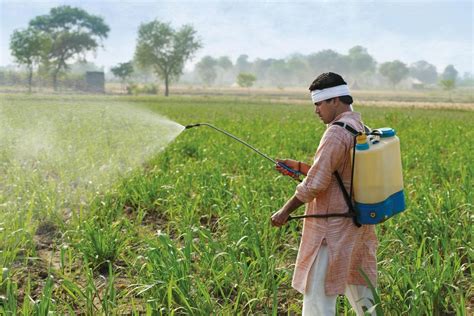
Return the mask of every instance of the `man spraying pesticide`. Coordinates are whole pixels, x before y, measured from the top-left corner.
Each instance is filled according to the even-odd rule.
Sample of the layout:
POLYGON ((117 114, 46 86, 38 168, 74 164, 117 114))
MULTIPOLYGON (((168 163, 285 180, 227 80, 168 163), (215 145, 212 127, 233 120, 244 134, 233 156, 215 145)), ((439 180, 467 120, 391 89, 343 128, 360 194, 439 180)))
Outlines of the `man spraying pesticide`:
MULTIPOLYGON (((372 284, 376 284, 377 273, 376 254, 378 243, 373 225, 356 225, 348 209, 347 198, 338 183, 338 176, 349 193, 350 190, 352 172, 351 155, 354 138, 344 127, 348 125, 357 131, 364 131, 364 126, 359 113, 352 111, 351 105, 353 101, 346 83, 340 75, 331 72, 322 74, 315 79, 309 88, 316 115, 328 126, 320 142, 312 165, 289 159, 277 161, 307 176, 296 188, 296 192, 281 209, 272 215, 271 224, 276 227, 286 224, 292 212, 306 203, 306 215, 292 283, 293 287, 303 295, 303 315, 335 315, 337 295, 346 295, 357 315, 361 315, 373 305, 373 296, 360 270, 364 272, 372 284)), ((291 172, 277 165, 276 169, 284 175, 293 176, 291 172)))
POLYGON ((310 86, 312 101, 316 107, 315 112, 328 127, 320 142, 312 165, 289 159, 283 160, 273 159, 251 145, 231 134, 208 123, 188 124, 185 129, 201 126, 207 126, 243 144, 273 164, 280 173, 290 176, 300 182, 293 197, 289 199, 285 205, 271 217, 271 224, 279 228, 291 219, 303 218, 305 221, 293 279, 293 287, 304 295, 303 304, 303 315, 335 315, 337 295, 346 295, 357 314, 362 315, 369 309, 373 310, 381 307, 373 305, 374 297, 366 279, 374 286, 377 278, 376 253, 378 243, 373 224, 378 224, 405 210, 399 141, 394 130, 390 128, 382 128, 371 131, 362 124, 360 114, 352 111, 352 98, 346 83, 340 75, 330 72, 319 75, 310 86), (293 216, 289 214, 306 203, 305 215, 293 216), (307 176, 304 180, 300 180, 301 175, 307 176))

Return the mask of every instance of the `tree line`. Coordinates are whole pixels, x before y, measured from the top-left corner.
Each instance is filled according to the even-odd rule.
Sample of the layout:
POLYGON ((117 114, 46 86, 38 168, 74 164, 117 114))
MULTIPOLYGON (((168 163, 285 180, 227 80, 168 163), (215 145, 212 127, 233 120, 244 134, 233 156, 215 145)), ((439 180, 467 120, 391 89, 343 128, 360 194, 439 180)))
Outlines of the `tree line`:
POLYGON ((331 49, 327 49, 307 55, 295 54, 284 59, 262 59, 258 58, 251 62, 246 54, 239 56, 233 65, 228 57, 219 57, 205 56, 195 65, 194 74, 203 84, 210 86, 216 84, 232 84, 239 73, 252 73, 261 85, 279 87, 308 85, 316 74, 329 71, 339 73, 348 78, 352 85, 360 87, 367 87, 374 86, 374 81, 383 78, 393 86, 395 86, 408 77, 414 78, 419 85, 433 85, 447 81, 455 83, 458 78, 458 72, 453 65, 448 65, 441 74, 438 74, 436 67, 424 60, 408 65, 398 60, 391 61, 378 64, 374 58, 368 53, 367 49, 361 46, 356 46, 348 50, 348 54, 341 54, 331 49))
MULTIPOLYGON (((36 17, 30 21, 27 28, 14 31, 10 39, 10 50, 17 63, 26 67, 28 71, 28 85, 31 92, 33 72, 50 75, 53 84, 54 90, 58 90, 58 77, 70 68, 70 64, 74 59, 85 60, 87 53, 96 51, 107 37, 110 29, 101 17, 90 14, 82 9, 65 5, 52 8, 48 14, 36 17)), ((165 95, 169 94, 169 83, 173 80, 177 80, 183 71, 184 65, 202 45, 193 27, 186 25, 177 30, 173 29, 169 24, 157 20, 141 24, 139 28, 134 60, 138 67, 152 69, 165 83, 165 95)), ((116 75, 126 75, 127 69, 121 69, 116 75)))
MULTIPOLYGON (((429 85, 440 84, 446 89, 453 89, 459 74, 453 65, 448 65, 440 75, 435 66, 424 60, 408 65, 398 60, 378 64, 363 46, 354 46, 344 55, 330 49, 326 49, 307 55, 295 54, 283 59, 264 59, 260 58, 250 61, 248 55, 240 55, 234 63, 228 56, 215 57, 206 56, 199 60, 191 73, 185 75, 182 81, 212 85, 230 85, 237 84, 242 87, 250 87, 256 82, 262 86, 282 87, 307 85, 317 73, 330 71, 337 72, 348 78, 353 87, 372 87, 375 81, 385 80, 394 86, 409 76, 416 79, 420 85, 429 85)), ((38 16, 30 21, 27 28, 14 31, 10 39, 10 47, 12 55, 17 63, 26 67, 28 88, 31 92, 34 72, 37 76, 51 78, 53 89, 58 90, 58 78, 67 74, 73 61, 85 61, 87 53, 96 52, 108 35, 110 28, 101 17, 90 14, 82 9, 69 6, 59 6, 50 10, 49 14, 38 16)), ((187 24, 176 30, 168 23, 156 20, 140 25, 133 59, 119 64, 111 68, 111 72, 124 83, 130 84, 131 78, 144 77, 151 73, 164 82, 166 97, 169 93, 170 82, 177 82, 183 74, 185 63, 192 59, 197 50, 202 47, 202 43, 193 27, 187 24)))

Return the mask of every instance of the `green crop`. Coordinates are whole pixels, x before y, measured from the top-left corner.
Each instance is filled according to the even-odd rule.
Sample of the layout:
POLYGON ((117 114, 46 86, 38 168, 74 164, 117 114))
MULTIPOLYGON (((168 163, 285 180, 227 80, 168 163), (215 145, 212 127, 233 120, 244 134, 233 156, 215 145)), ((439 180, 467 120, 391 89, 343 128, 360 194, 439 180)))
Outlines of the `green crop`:
MULTIPOLYGON (((294 192, 295 182, 276 173, 269 162, 231 139, 204 127, 184 131, 165 148, 159 137, 162 119, 155 119, 155 113, 183 125, 205 121, 236 135, 272 157, 298 159, 310 163, 325 127, 314 117, 312 105, 274 103, 261 99, 235 99, 227 97, 142 97, 78 96, 74 97, 3 95, 0 113, 2 122, 0 142, 0 263, 3 270, 0 286, 0 314, 84 313, 89 315, 138 314, 158 315, 261 314, 297 314, 301 312, 302 296, 290 287, 302 225, 295 221, 278 230, 270 226, 270 217, 294 192), (77 154, 73 159, 62 159, 67 152, 52 150, 72 142, 77 154), (109 109, 127 109, 127 118, 117 127, 117 114, 109 109), (35 116, 39 125, 34 128, 24 125, 35 116), (96 111, 93 119, 85 120, 87 109, 96 111), (38 138, 37 130, 44 130, 49 138, 38 138), (135 127, 132 120, 142 122, 135 127)), ((473 111, 369 107, 355 103, 356 110, 362 112, 365 123, 372 127, 394 127, 401 141, 407 211, 378 226, 379 308, 387 315, 465 315, 472 312, 472 230, 474 115, 473 111)), ((353 315, 348 302, 341 298, 338 302, 338 313, 353 315)))

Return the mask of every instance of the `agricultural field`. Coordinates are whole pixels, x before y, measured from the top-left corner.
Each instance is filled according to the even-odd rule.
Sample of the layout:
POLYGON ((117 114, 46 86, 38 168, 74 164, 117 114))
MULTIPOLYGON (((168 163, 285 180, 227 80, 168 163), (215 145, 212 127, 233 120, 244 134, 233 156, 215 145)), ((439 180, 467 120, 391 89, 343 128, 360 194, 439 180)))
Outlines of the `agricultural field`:
MULTIPOLYGON (((208 122, 241 138, 272 157, 298 159, 310 163, 325 126, 314 116, 312 104, 265 98, 239 98, 235 96, 179 96, 171 97, 56 95, 28 95, 16 93, 0 95, 0 289, 0 315, 82 314, 91 315, 137 314, 158 315, 203 315, 218 314, 297 315, 301 313, 302 297, 290 285, 303 223, 294 221, 279 229, 270 226, 270 217, 294 192, 295 182, 276 173, 271 163, 229 138, 206 127, 184 130, 184 124, 208 122)), ((473 187, 474 111, 467 109, 419 109, 415 107, 382 107, 355 102, 355 110, 361 112, 365 123, 372 127, 393 126, 401 141, 407 211, 376 227, 380 243, 378 251, 379 283, 377 288, 385 315, 472 315, 474 306, 472 228, 474 191, 473 187)), ((339 315, 354 315, 348 302, 341 297, 337 306, 339 315)))

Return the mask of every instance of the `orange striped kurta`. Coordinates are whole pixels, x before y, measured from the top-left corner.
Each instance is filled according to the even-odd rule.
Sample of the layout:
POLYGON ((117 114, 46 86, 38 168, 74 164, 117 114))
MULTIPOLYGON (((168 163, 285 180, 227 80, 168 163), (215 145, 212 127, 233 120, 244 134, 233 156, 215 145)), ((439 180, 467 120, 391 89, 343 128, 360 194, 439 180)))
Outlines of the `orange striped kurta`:
MULTIPOLYGON (((321 244, 326 242, 329 252, 329 262, 325 282, 325 289, 326 295, 344 294, 346 284, 366 284, 363 277, 359 272, 360 267, 367 275, 375 286, 377 277, 376 254, 378 244, 374 225, 364 225, 359 228, 355 226, 351 218, 341 217, 332 218, 309 218, 304 220, 303 230, 293 278, 292 286, 301 293, 305 292, 309 271, 316 257, 321 244)), ((338 170, 348 193, 350 189, 351 169, 351 153, 353 142, 353 135, 342 127, 329 124, 321 140, 315 155, 313 163, 304 181, 296 187, 296 197, 303 202, 307 203, 305 214, 345 213, 349 210, 333 172, 338 170)), ((363 130, 360 113, 348 111, 339 115, 333 122, 338 121, 345 122, 357 130, 363 130)))

